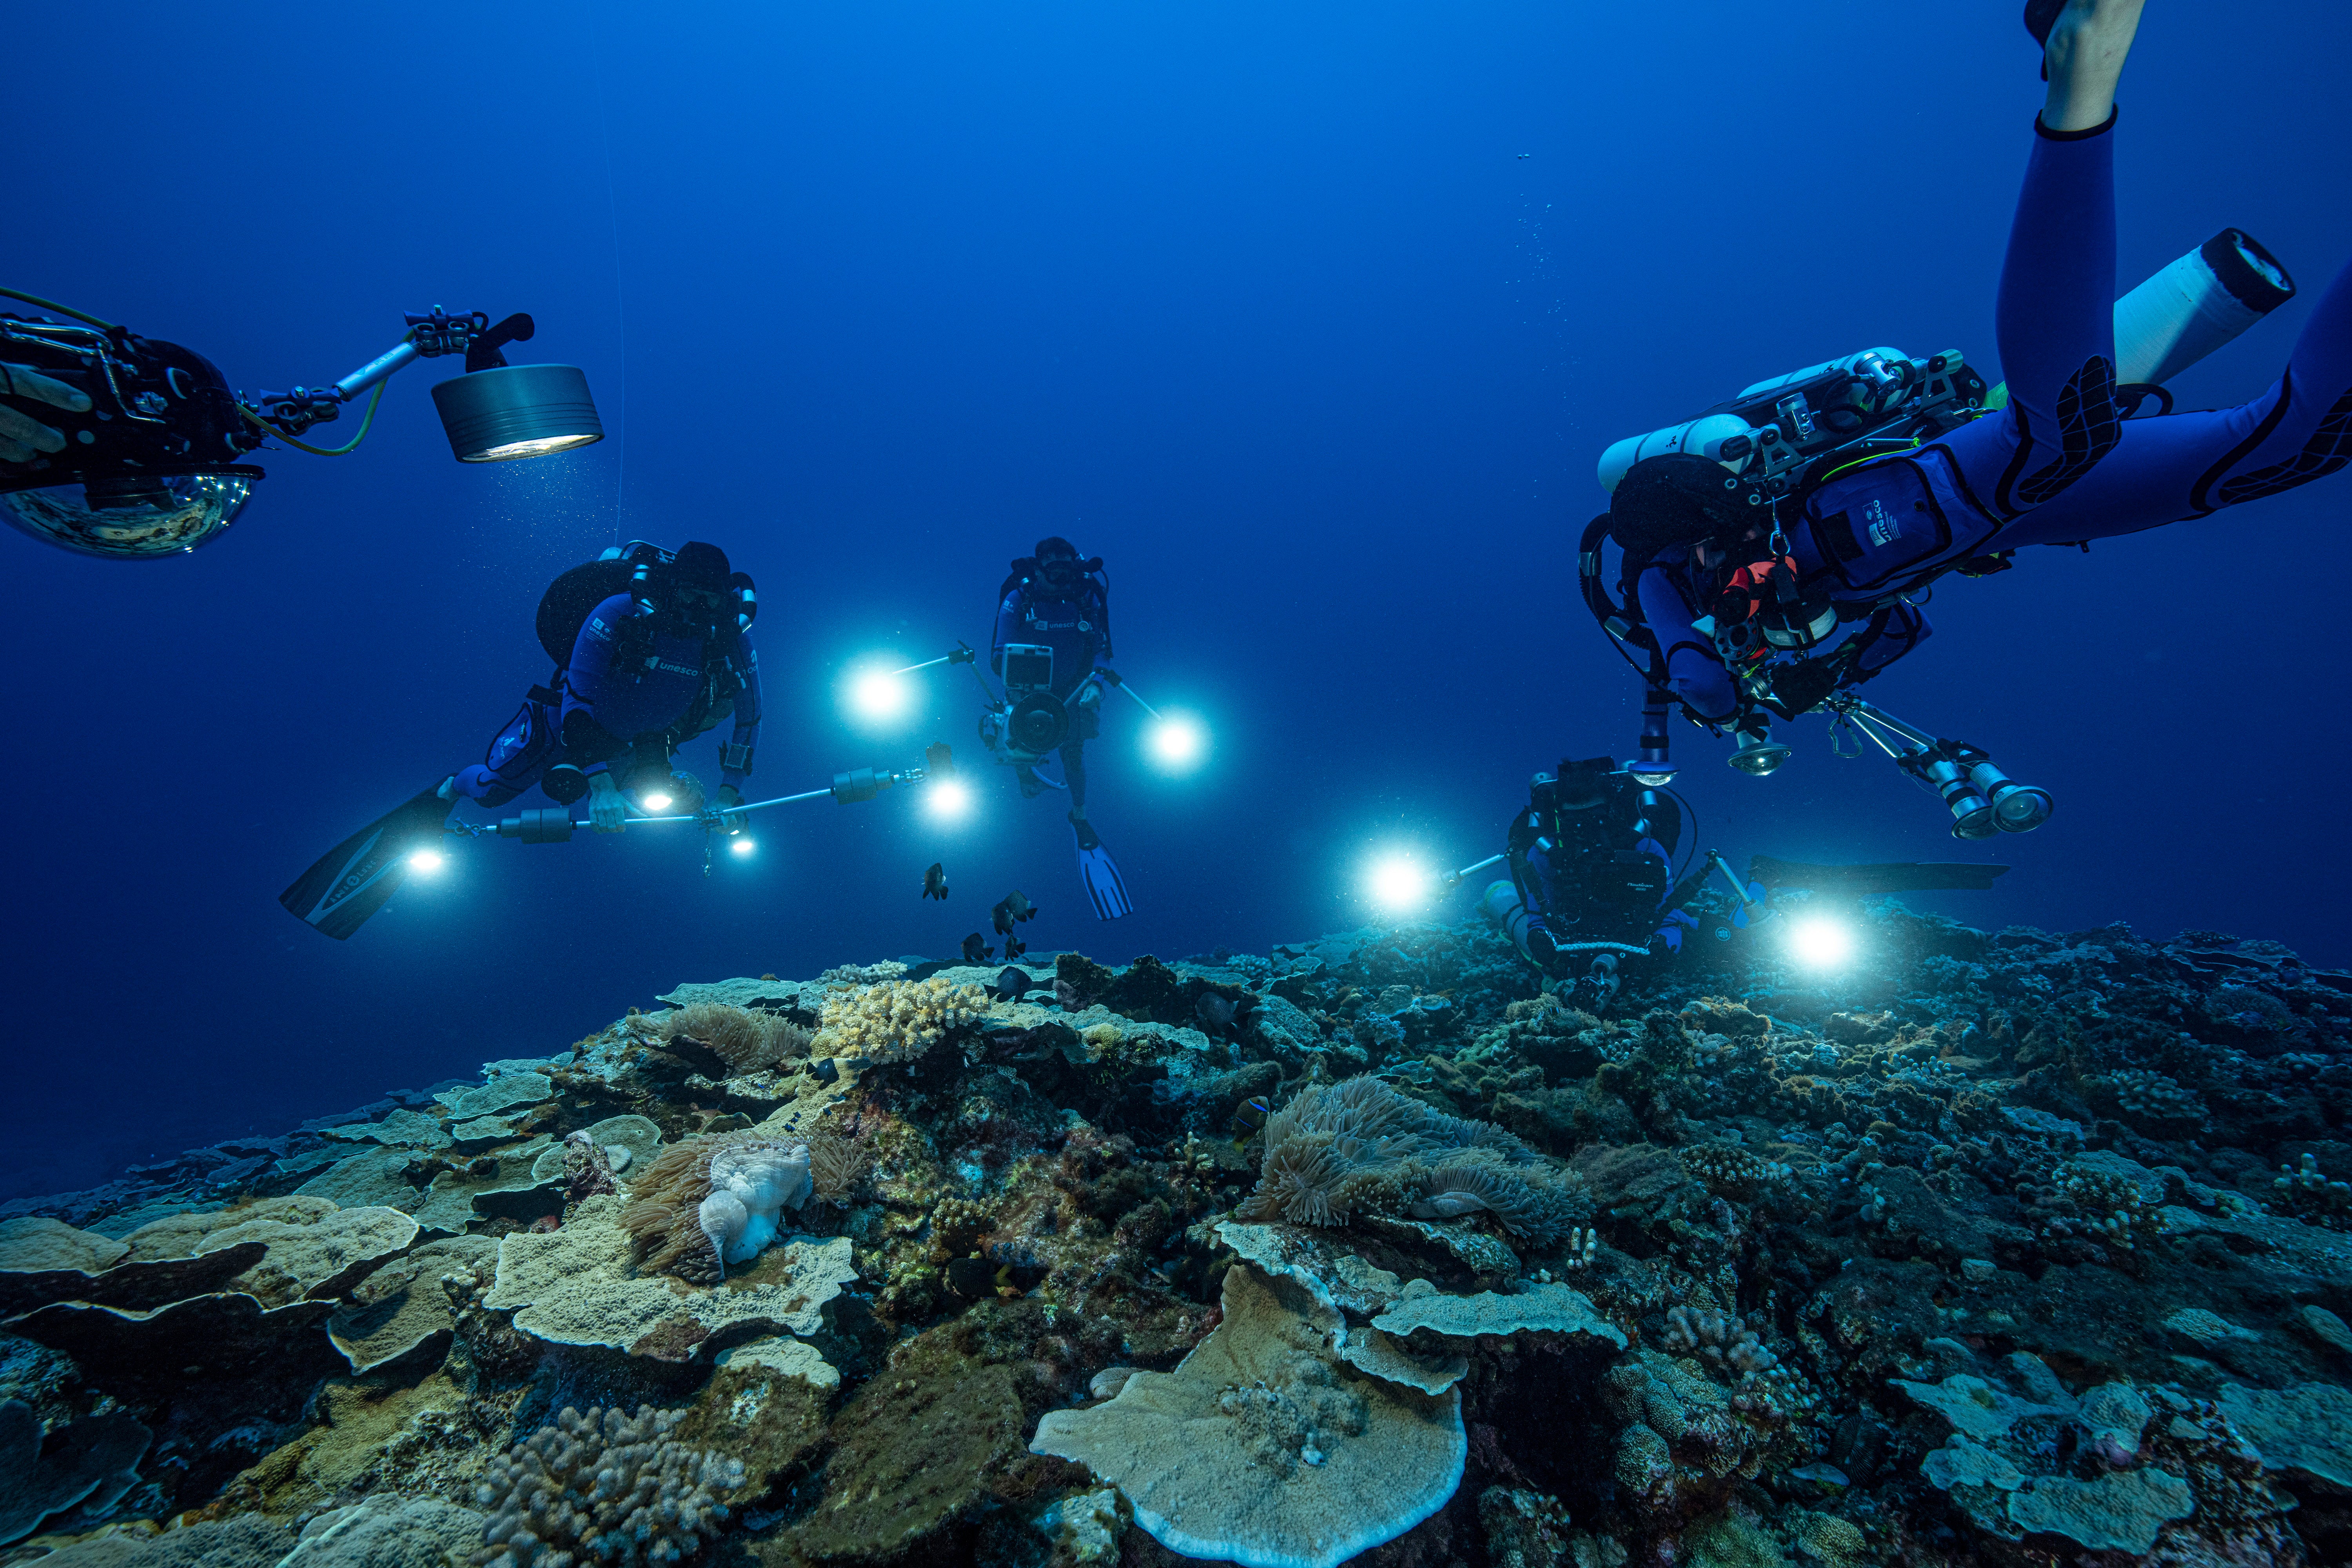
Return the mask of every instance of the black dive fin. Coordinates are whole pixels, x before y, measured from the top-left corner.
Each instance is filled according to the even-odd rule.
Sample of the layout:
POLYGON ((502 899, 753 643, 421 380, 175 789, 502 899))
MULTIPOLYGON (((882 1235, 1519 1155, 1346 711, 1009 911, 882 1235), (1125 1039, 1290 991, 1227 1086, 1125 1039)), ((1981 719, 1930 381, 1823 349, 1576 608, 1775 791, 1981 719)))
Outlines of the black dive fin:
POLYGON ((1076 864, 1091 907, 1098 920, 1109 921, 1126 917, 1134 910, 1118 868, 1089 823, 1082 820, 1073 824, 1076 843, 1076 864))
POLYGON ((354 834, 320 859, 281 894, 279 901, 290 912, 330 937, 343 941, 383 907, 404 880, 410 851, 438 837, 456 803, 439 798, 437 784, 354 834))
POLYGON ((1927 890, 1987 890, 2010 868, 2003 865, 1958 863, 1890 863, 1829 866, 1781 861, 1769 856, 1751 856, 1749 877, 1769 888, 1798 888, 1822 893, 1864 896, 1927 890))

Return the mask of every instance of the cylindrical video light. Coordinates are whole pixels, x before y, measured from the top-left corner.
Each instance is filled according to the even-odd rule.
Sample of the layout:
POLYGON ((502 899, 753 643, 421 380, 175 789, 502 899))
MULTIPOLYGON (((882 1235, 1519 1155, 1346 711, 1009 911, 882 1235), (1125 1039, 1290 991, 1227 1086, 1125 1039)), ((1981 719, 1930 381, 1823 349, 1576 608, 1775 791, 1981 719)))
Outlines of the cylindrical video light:
POLYGON ((578 367, 558 364, 496 366, 436 384, 431 392, 457 460, 469 463, 505 461, 551 454, 603 440, 604 431, 583 372, 578 367))

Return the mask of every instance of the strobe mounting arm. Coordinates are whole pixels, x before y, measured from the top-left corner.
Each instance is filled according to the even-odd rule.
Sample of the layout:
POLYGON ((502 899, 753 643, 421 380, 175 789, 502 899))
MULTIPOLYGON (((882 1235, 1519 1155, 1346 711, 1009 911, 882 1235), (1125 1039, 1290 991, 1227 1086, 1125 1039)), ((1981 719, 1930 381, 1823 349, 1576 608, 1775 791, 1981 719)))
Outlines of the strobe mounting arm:
POLYGON ((1890 714, 1848 691, 1825 699, 1821 706, 1835 714, 1838 725, 1855 731, 1879 747, 1905 773, 1939 795, 1953 817, 1952 836, 1966 839, 1988 839, 2002 832, 2030 832, 2048 820, 2055 805, 2048 791, 2016 782, 1992 763, 1990 753, 1973 743, 1937 737, 1890 714))
POLYGON ((251 413, 292 437, 338 417, 342 405, 352 402, 417 360, 463 354, 467 373, 501 366, 507 363, 500 350, 507 343, 530 340, 536 331, 532 317, 520 311, 493 325, 485 311, 452 315, 437 305, 425 314, 404 313, 407 331, 394 347, 331 384, 321 387, 296 386, 285 392, 265 392, 245 405, 251 413))

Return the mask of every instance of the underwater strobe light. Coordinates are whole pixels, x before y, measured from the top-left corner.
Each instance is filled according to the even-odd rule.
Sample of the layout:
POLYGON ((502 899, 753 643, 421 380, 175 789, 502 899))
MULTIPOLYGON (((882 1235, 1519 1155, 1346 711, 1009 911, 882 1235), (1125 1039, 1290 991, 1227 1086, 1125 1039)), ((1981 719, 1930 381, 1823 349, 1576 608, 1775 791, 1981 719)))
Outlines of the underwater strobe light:
POLYGON ((1374 902, 1391 912, 1403 913, 1421 907, 1430 895, 1433 882, 1430 872, 1415 858, 1402 852, 1383 855, 1370 865, 1364 880, 1365 890, 1374 902))
POLYGON ((1806 968, 1823 969, 1842 967, 1853 958, 1856 944, 1852 929, 1836 920, 1814 915, 1796 921, 1787 929, 1786 942, 1790 958, 1806 968))
POLYGON ((20 460, 0 445, 0 519, 35 538, 74 552, 112 559, 147 559, 184 552, 220 536, 239 515, 266 471, 243 460, 274 438, 314 456, 349 456, 367 436, 390 376, 419 359, 463 354, 466 374, 435 385, 433 395, 456 458, 471 464, 537 457, 597 442, 604 435, 583 372, 570 364, 508 365, 501 349, 534 336, 532 318, 518 312, 493 325, 486 313, 406 315, 407 330, 396 346, 328 386, 244 396, 203 355, 33 296, 0 288, 0 295, 69 319, 0 315, 0 405, 35 426, 37 435, 20 460), (313 447, 299 438, 363 394, 371 395, 359 431, 341 447, 313 447))

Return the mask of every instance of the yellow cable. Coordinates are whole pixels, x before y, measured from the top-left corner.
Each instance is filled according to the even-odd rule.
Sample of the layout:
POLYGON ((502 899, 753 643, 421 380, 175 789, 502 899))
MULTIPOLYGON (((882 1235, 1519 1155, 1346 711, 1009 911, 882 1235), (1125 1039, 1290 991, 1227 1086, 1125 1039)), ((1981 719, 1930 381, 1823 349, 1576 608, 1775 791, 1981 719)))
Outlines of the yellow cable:
POLYGON ((120 331, 114 324, 37 296, 0 287, 0 296, 17 300, 77 320, 108 331, 120 331))
POLYGON ((310 446, 288 434, 240 405, 240 410, 249 421, 266 433, 303 452, 324 457, 351 455, 369 433, 379 404, 389 381, 388 377, 376 384, 361 426, 350 442, 339 447, 321 447, 310 446))

